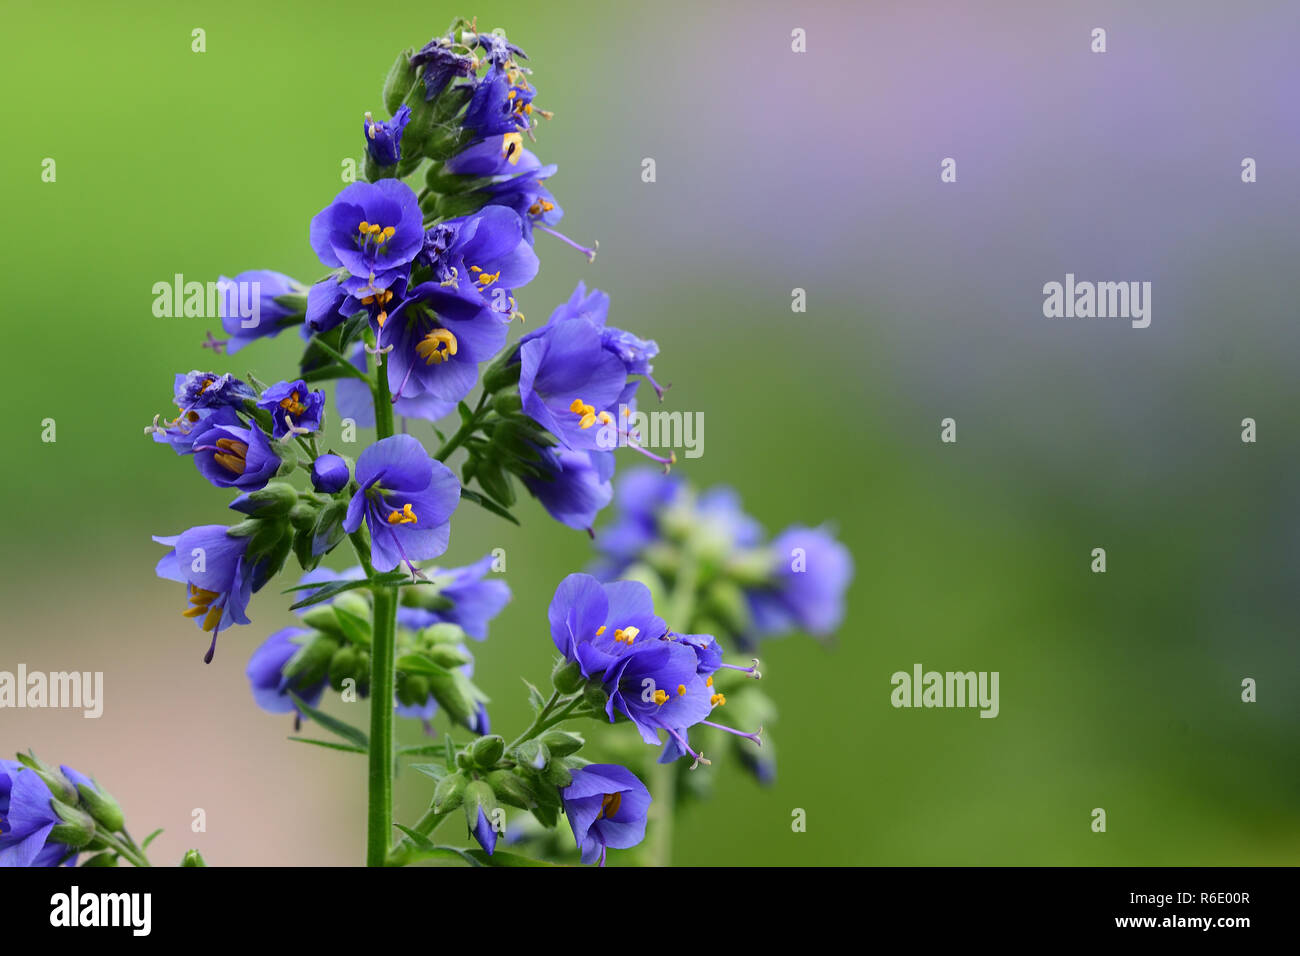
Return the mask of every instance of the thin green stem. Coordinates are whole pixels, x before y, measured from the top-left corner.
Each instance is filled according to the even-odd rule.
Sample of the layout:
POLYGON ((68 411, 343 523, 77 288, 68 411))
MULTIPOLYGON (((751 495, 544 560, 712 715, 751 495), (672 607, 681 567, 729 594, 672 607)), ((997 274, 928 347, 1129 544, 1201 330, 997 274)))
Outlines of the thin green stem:
POLYGON ((434 457, 438 461, 445 462, 452 452, 471 436, 478 427, 489 394, 485 392, 480 395, 478 403, 469 421, 465 422, 439 450, 434 457))
MULTIPOLYGON (((367 860, 369 866, 386 866, 391 843, 393 774, 394 767, 393 734, 395 679, 395 645, 396 589, 389 587, 373 587, 373 616, 371 658, 371 713, 369 750, 367 860)), ((374 383, 375 411, 377 438, 382 440, 393 435, 393 413, 387 378, 387 356, 381 354, 374 383)), ((373 572, 367 555, 363 555, 362 563, 369 575, 373 572)), ((353 544, 361 552, 361 545, 353 535, 353 544)))
POLYGON ((98 835, 107 848, 112 850, 136 867, 152 867, 142 851, 131 844, 130 845, 111 834, 100 833, 98 835))
POLYGON ((318 336, 311 341, 315 346, 335 360, 341 370, 346 374, 370 383, 370 377, 365 373, 355 367, 344 355, 325 343, 318 336))

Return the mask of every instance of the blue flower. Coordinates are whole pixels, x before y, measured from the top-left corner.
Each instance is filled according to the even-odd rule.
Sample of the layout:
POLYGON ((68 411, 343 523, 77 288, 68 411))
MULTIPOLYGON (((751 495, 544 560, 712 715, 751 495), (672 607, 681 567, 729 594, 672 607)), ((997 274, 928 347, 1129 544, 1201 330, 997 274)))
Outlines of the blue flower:
POLYGON ((434 586, 408 590, 417 592, 409 599, 418 602, 431 592, 436 595, 434 608, 417 605, 398 607, 398 622, 411 630, 420 630, 443 622, 455 624, 476 640, 486 640, 489 623, 511 599, 510 589, 504 581, 486 578, 495 559, 491 553, 471 565, 448 569, 424 569, 434 586))
POLYGON ((567 448, 582 450, 608 450, 602 444, 604 429, 593 426, 617 427, 614 423, 628 381, 624 363, 602 347, 600 328, 584 318, 544 326, 540 333, 521 343, 518 354, 520 365, 519 392, 524 412, 558 439, 567 448))
POLYGON ((183 413, 203 409, 213 409, 223 407, 242 408, 245 401, 256 399, 256 393, 250 386, 228 373, 222 374, 195 370, 188 373, 176 373, 174 388, 174 402, 183 413))
POLYGON ((637 647, 653 642, 667 631, 666 623, 655 614, 649 589, 639 582, 621 581, 603 585, 589 574, 569 574, 557 588, 548 609, 548 616, 553 642, 564 658, 578 663, 584 676, 599 678, 606 669, 637 647))
POLYGON ((348 533, 356 532, 364 520, 370 529, 372 563, 377 571, 390 571, 403 562, 414 571, 413 561, 437 557, 446 551, 449 539, 449 519, 459 503, 460 486, 454 474, 442 463, 433 461, 418 440, 408 435, 400 434, 382 440, 366 449, 358 458, 355 474, 359 489, 350 501, 344 525, 348 533))
POLYGON ((254 491, 264 486, 278 471, 281 461, 271 447, 266 435, 257 425, 246 426, 238 422, 230 423, 224 416, 214 416, 194 428, 191 448, 198 471, 213 484, 219 487, 235 487, 245 491, 254 491))
POLYGON ((0 867, 54 867, 65 861, 67 865, 75 865, 76 853, 67 846, 49 841, 50 832, 63 821, 51 808, 52 792, 38 774, 15 761, 0 760, 0 867))
POLYGON ((492 64, 476 85, 462 120, 462 126, 472 131, 478 139, 516 133, 514 141, 518 146, 518 133, 528 131, 532 126, 531 120, 535 91, 523 76, 523 71, 504 62, 492 64))
POLYGON ((474 837, 483 849, 489 856, 493 854, 497 840, 497 834, 487 817, 481 805, 477 808, 477 820, 473 832, 474 837))
POLYGON ((613 469, 613 453, 579 451, 538 447, 536 451, 541 459, 537 467, 545 473, 545 477, 528 474, 520 475, 524 485, 554 519, 571 528, 591 532, 596 516, 612 499, 613 491, 609 476, 613 469))
POLYGON ((363 129, 367 149, 370 155, 380 167, 394 166, 401 158, 401 141, 404 130, 410 120, 411 112, 409 106, 402 104, 391 120, 376 122, 368 111, 364 116, 363 129))
POLYGON ((690 750, 686 734, 687 729, 706 720, 711 714, 716 698, 707 679, 699 674, 699 660, 693 648, 687 644, 671 640, 649 640, 635 647, 608 667, 602 678, 608 697, 606 711, 612 723, 619 712, 632 722, 646 743, 656 745, 661 744, 660 731, 666 731, 669 737, 696 760, 705 762, 702 755, 690 750))
POLYGON ((255 324, 246 327, 245 323, 254 317, 226 313, 227 298, 221 297, 223 312, 221 318, 223 329, 231 337, 225 342, 227 354, 233 354, 258 338, 275 336, 284 329, 298 324, 302 318, 302 313, 277 301, 281 297, 307 292, 307 287, 282 273, 266 270, 254 270, 240 273, 232 280, 224 276, 219 278, 218 284, 233 284, 238 287, 253 286, 257 289, 258 301, 255 324))
POLYGON ((824 528, 812 528, 796 525, 789 528, 771 542, 770 549, 773 555, 775 580, 770 587, 754 589, 747 594, 757 636, 767 636, 798 629, 816 636, 828 636, 837 629, 844 616, 845 593, 853 575, 853 561, 847 549, 824 528))
POLYGON ((365 306, 377 306, 376 321, 386 303, 394 297, 394 284, 407 280, 411 263, 424 244, 423 218, 415 192, 398 179, 383 179, 374 183, 358 182, 349 185, 311 221, 310 234, 311 245, 324 265, 341 270, 341 275, 328 277, 309 289, 306 321, 314 332, 326 331, 365 306))
POLYGON ((192 528, 176 536, 155 536, 153 540, 172 549, 159 562, 155 570, 159 577, 187 584, 188 605, 182 616, 195 619, 201 630, 212 633, 212 643, 204 658, 206 663, 212 660, 219 631, 233 624, 250 624, 245 612, 251 595, 260 589, 269 579, 267 561, 251 561, 246 557, 249 538, 231 536, 224 525, 206 525, 192 528))
MULTIPOLYGON (((350 377, 339 379, 335 387, 335 402, 341 419, 353 419, 357 426, 369 428, 375 425, 373 392, 366 382, 350 377)), ((396 396, 393 405, 395 414, 404 417, 438 421, 455 410, 457 401, 445 401, 426 394, 420 394, 407 397, 396 396)), ((358 343, 353 350, 351 361, 354 367, 366 371, 364 343, 358 343)))
POLYGON ((247 665, 246 672, 255 701, 260 708, 270 713, 286 713, 299 710, 289 694, 290 690, 311 707, 317 705, 328 682, 324 677, 311 686, 302 686, 296 679, 284 677, 283 668, 303 646, 300 639, 313 633, 304 628, 288 627, 276 632, 254 651, 247 665))
MULTIPOLYGON (((652 340, 644 340, 628 332, 607 325, 609 296, 599 289, 587 294, 584 281, 579 281, 569 300, 556 308, 548 320, 548 325, 576 319, 584 319, 600 329, 602 346, 623 361, 627 375, 641 375, 649 382, 661 398, 664 390, 651 376, 653 368, 649 361, 659 353, 658 345, 652 340)), ((533 336, 541 334, 539 330, 529 334, 533 336)), ((530 337, 526 335, 522 341, 526 341, 530 337)))
MULTIPOLYGON (((486 203, 505 206, 514 210, 522 221, 526 238, 531 241, 534 226, 553 229, 563 217, 563 212, 543 183, 558 171, 555 165, 543 165, 535 154, 518 144, 518 133, 477 141, 448 160, 445 167, 449 173, 487 180, 478 190, 486 203)), ((593 255, 590 251, 583 249, 584 254, 593 255)))
POLYGON ((456 77, 468 77, 474 73, 476 62, 472 55, 457 53, 448 48, 452 41, 445 37, 436 37, 414 54, 409 60, 411 67, 424 67, 423 77, 426 101, 431 101, 441 94, 448 84, 456 77))
POLYGON ((273 424, 273 437, 282 438, 289 434, 304 434, 314 432, 320 428, 325 401, 324 391, 310 391, 304 381, 298 380, 293 382, 280 382, 267 388, 257 402, 257 407, 271 412, 273 424))
POLYGON ((381 328, 378 341, 381 347, 392 346, 387 365, 390 393, 401 399, 431 398, 439 402, 457 402, 470 391, 478 380, 478 366, 493 357, 506 342, 509 318, 493 308, 487 300, 476 294, 467 295, 437 282, 425 282, 410 290, 381 328))
POLYGON ((310 477, 313 488, 320 493, 333 494, 345 487, 350 477, 349 469, 346 461, 341 457, 331 453, 318 456, 312 463, 310 477))
POLYGON ((499 288, 506 294, 527 284, 536 276, 540 264, 524 231, 524 225, 518 214, 504 206, 488 206, 473 215, 445 221, 432 228, 426 235, 418 261, 430 266, 437 281, 482 294, 495 293, 499 288))
POLYGON ((661 539, 660 513, 677 499, 685 487, 681 479, 650 468, 638 468, 627 472, 619 480, 615 493, 617 516, 613 522, 602 527, 595 537, 595 544, 601 555, 596 573, 599 578, 614 579, 641 557, 650 546, 661 539))
POLYGON ((576 842, 581 851, 583 863, 599 862, 601 866, 605 865, 607 848, 625 849, 638 845, 644 839, 648 809, 652 799, 646 787, 635 775, 622 766, 610 764, 592 764, 572 770, 572 782, 559 792, 576 842))

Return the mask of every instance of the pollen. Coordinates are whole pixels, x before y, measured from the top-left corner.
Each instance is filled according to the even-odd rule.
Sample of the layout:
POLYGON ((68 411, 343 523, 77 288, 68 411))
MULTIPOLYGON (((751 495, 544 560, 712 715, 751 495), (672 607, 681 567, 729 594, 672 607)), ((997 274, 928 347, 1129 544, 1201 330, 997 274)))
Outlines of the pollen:
POLYGON ((528 212, 534 216, 539 216, 551 211, 555 208, 554 204, 547 200, 539 199, 529 207, 528 212))
POLYGON ((390 525, 399 524, 415 524, 418 520, 418 516, 413 512, 411 503, 407 502, 401 511, 392 510, 387 517, 387 521, 390 525))
POLYGON ((597 637, 601 636, 607 629, 604 624, 597 629, 596 634, 597 637))
POLYGON ((705 682, 707 687, 712 687, 714 682, 712 674, 707 677, 705 682))
POLYGON ((495 273, 482 273, 477 276, 477 281, 480 286, 485 287, 489 286, 499 279, 501 273, 498 271, 495 273))
POLYGON ((725 695, 719 693, 715 693, 710 698, 710 704, 713 706, 725 705, 726 701, 725 695))
POLYGON ((679 684, 677 689, 679 696, 684 696, 686 693, 686 686, 683 684, 679 684))
POLYGON ((425 359, 426 365, 439 364, 448 360, 458 352, 458 344, 456 338, 449 330, 438 328, 430 332, 417 344, 416 349, 418 355, 425 359))
POLYGON ((615 632, 615 641, 621 643, 632 644, 634 640, 639 634, 639 629, 633 625, 626 628, 618 628, 615 632))
POLYGON ((669 695, 661 689, 654 691, 653 700, 657 705, 661 706, 669 699, 669 695))

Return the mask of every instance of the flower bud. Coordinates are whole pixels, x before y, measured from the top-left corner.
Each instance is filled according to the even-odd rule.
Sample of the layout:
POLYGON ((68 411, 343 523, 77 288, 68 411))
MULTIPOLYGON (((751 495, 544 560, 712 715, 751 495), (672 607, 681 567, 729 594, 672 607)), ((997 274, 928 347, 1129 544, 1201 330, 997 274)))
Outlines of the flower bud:
POLYGON ((470 751, 471 759, 480 767, 486 769, 493 768, 503 755, 505 742, 501 736, 497 735, 482 736, 475 742, 470 751))
POLYGON ((531 809, 538 804, 528 784, 516 774, 508 770, 501 769, 488 773, 485 778, 497 798, 503 803, 523 809, 531 809))
POLYGON ((351 678, 355 679, 359 654, 355 647, 348 645, 344 645, 337 650, 329 662, 328 676, 331 687, 338 691, 342 690, 346 679, 351 678))
POLYGON ((524 742, 513 752, 516 762, 533 770, 540 771, 544 770, 550 761, 550 753, 548 747, 537 739, 524 742))
POLYGON ((338 641, 326 634, 317 633, 313 639, 299 649, 285 665, 282 671, 284 678, 291 680, 299 687, 309 687, 325 678, 329 669, 330 662, 340 646, 338 641))
POLYGON ((464 787, 463 807, 470 830, 474 831, 478 824, 478 813, 480 808, 489 819, 498 805, 496 797, 491 786, 483 780, 472 780, 464 787))
POLYGON ((445 668, 450 668, 462 666, 471 662, 473 658, 469 652, 458 646, 446 644, 440 644, 428 649, 426 654, 429 658, 445 668))
POLYGON ((410 60, 413 51, 409 48, 400 52, 390 69, 383 85, 382 96, 385 107, 390 115, 394 115, 413 86, 416 76, 416 68, 411 65, 410 60))
POLYGON ((429 680, 422 675, 400 674, 397 681, 397 697, 402 704, 409 706, 416 706, 424 704, 429 698, 429 680))
POLYGON ((207 865, 203 857, 199 851, 195 849, 191 849, 186 852, 181 863, 181 867, 206 867, 207 865))
POLYGON ((599 711, 605 709, 608 697, 602 685, 596 682, 589 682, 584 691, 584 702, 593 710, 599 711))
POLYGON ((244 514, 259 518, 283 517, 289 515, 298 501, 298 491, 290 484, 279 481, 272 481, 260 489, 242 494, 233 501, 229 507, 244 514))
POLYGON ((324 632, 343 639, 345 635, 332 606, 333 605, 321 603, 306 609, 302 616, 302 620, 304 624, 318 631, 324 632))
POLYGON ((115 799, 106 792, 82 783, 78 788, 81 806, 108 832, 116 832, 121 830, 125 824, 123 811, 115 799))
POLYGON ((115 853, 111 852, 102 852, 90 857, 80 864, 80 868, 88 868, 113 867, 117 865, 117 858, 115 853))
POLYGON ((79 808, 55 799, 50 804, 52 810, 63 822, 53 826, 47 839, 51 842, 63 844, 74 849, 80 849, 90 843, 95 838, 95 821, 90 815, 79 808))
POLYGON ((440 780, 435 789, 432 803, 432 807, 436 812, 443 813, 454 810, 462 804, 465 789, 469 781, 462 773, 453 773, 440 780))
POLYGON ((504 416, 520 411, 522 407, 522 401, 517 391, 505 391, 494 396, 492 404, 495 411, 504 416))
POLYGON ((553 686, 562 694, 574 693, 583 686, 586 680, 582 674, 580 666, 576 661, 569 661, 561 659, 554 668, 551 675, 553 686))
POLYGON ((542 735, 539 740, 552 754, 558 757, 568 756, 580 750, 585 743, 584 738, 578 735, 558 730, 551 730, 542 735))
POLYGON ((292 527, 299 531, 308 531, 314 527, 318 519, 320 508, 309 501, 299 500, 289 512, 289 519, 292 527))
POLYGON ((510 361, 512 351, 508 350, 491 363, 484 372, 482 381, 484 390, 490 393, 496 392, 518 384, 521 370, 521 363, 517 361, 510 361))
POLYGON ((425 629, 423 633, 426 639, 442 644, 453 644, 458 645, 463 643, 467 636, 460 626, 451 622, 439 622, 425 629))
POLYGON ((563 759, 556 759, 551 761, 543 772, 542 776, 545 781, 557 787, 562 788, 569 786, 573 779, 570 771, 563 759))
POLYGON ((350 470, 347 462, 340 456, 333 454, 325 454, 316 458, 312 464, 310 474, 312 486, 316 491, 327 494, 333 494, 343 489, 350 479, 350 470))

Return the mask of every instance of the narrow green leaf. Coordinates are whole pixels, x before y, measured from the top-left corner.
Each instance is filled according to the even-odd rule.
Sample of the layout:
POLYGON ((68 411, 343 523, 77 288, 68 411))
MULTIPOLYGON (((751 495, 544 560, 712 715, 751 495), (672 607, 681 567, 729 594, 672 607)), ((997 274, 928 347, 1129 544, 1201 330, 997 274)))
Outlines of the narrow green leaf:
POLYGON ((478 505, 488 511, 511 522, 517 526, 521 524, 519 520, 508 510, 491 499, 472 490, 462 487, 461 497, 478 505))
POLYGON ((469 856, 478 861, 480 865, 496 867, 552 867, 558 865, 549 862, 537 860, 504 851, 497 851, 490 855, 480 849, 471 849, 464 852, 469 856))
POLYGON ((141 846, 142 849, 147 849, 151 842, 159 835, 164 832, 163 828, 158 828, 143 839, 141 846))
POLYGON ((305 703, 297 694, 291 690, 287 692, 300 709, 323 727, 368 752, 369 743, 367 733, 343 721, 329 715, 305 703))
POLYGON ((368 753, 367 749, 357 746, 335 742, 302 737, 291 736, 287 739, 340 751, 364 754, 368 753))

